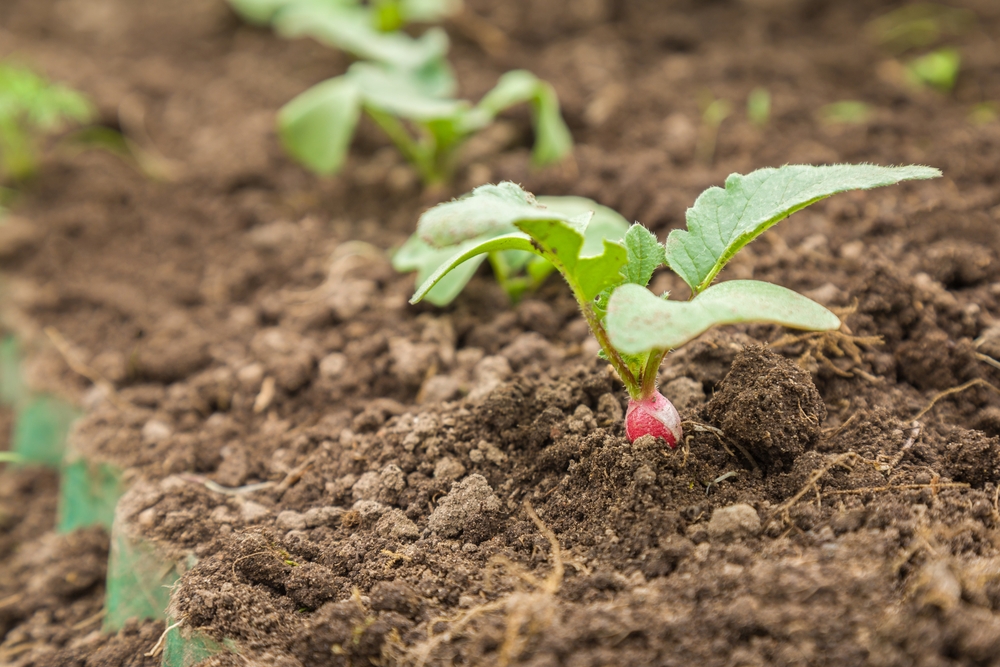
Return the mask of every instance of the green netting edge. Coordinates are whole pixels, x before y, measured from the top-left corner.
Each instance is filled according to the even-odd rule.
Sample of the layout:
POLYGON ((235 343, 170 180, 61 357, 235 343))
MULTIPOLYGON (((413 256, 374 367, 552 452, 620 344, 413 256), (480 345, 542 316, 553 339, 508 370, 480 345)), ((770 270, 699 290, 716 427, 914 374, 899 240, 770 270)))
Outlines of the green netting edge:
POLYGON ((35 463, 56 467, 62 462, 66 441, 71 425, 81 414, 70 404, 53 396, 41 395, 29 399, 17 412, 12 437, 11 450, 22 456, 25 463, 35 463))
POLYGON ((115 632, 121 629, 130 618, 143 619, 165 619, 172 587, 180 577, 182 565, 177 559, 170 557, 149 540, 130 533, 119 518, 112 528, 111 545, 106 584, 104 631, 115 632))
MULTIPOLYGON (((181 626, 168 631, 166 636, 161 667, 191 667, 197 663, 222 653, 239 653, 238 646, 233 640, 227 639, 222 642, 217 641, 203 632, 181 626)), ((168 628, 173 625, 173 619, 167 618, 168 628)))
POLYGON ((116 504, 126 490, 122 481, 122 471, 116 466, 106 463, 92 463, 83 458, 79 458, 64 465, 61 472, 57 530, 63 534, 79 528, 100 525, 111 531, 114 522, 116 504))
POLYGON ((11 449, 22 457, 23 462, 40 464, 55 467, 60 465, 65 449, 65 443, 71 424, 81 414, 71 404, 54 396, 29 392, 23 379, 20 345, 16 337, 7 334, 0 342, 0 403, 16 410, 12 434, 11 449))

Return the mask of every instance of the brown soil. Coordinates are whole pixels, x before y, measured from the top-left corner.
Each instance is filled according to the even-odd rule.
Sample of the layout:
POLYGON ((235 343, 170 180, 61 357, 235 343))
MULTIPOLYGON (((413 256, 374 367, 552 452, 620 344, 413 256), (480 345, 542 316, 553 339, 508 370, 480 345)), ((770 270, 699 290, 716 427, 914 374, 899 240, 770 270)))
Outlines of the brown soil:
MULTIPOLYGON (((541 173, 528 169, 528 116, 515 112, 470 148, 450 196, 488 180, 513 179, 536 193, 588 195, 665 235, 700 191, 734 171, 799 162, 926 163, 943 169, 944 180, 837 197, 797 215, 735 259, 724 277, 770 279, 842 310, 848 327, 838 335, 796 336, 767 325, 714 331, 667 358, 660 379, 687 421, 685 443, 674 451, 648 438, 629 445, 620 427, 625 395, 595 353, 567 290, 555 279, 513 309, 485 272, 445 311, 406 305, 414 279, 392 273, 383 251, 403 240, 432 198, 374 128, 364 124, 344 176, 318 180, 287 161, 273 134, 274 110, 308 85, 344 70, 346 59, 310 42, 286 42, 241 24, 220 1, 8 0, 0 8, 0 56, 13 53, 95 97, 105 123, 122 128, 166 166, 168 179, 156 181, 114 155, 53 151, 14 209, 37 230, 4 265, 4 326, 29 341, 31 384, 71 397, 88 409, 73 446, 127 468, 143 500, 125 515, 166 548, 200 559, 175 591, 171 611, 186 627, 238 642, 242 656, 214 658, 209 664, 326 665, 340 664, 711 665, 760 664, 989 665, 1000 655, 1000 400, 988 385, 1000 386, 1000 332, 993 324, 1000 307, 1000 123, 970 124, 971 105, 1000 98, 1000 13, 994 2, 963 0, 978 22, 954 41, 964 56, 959 85, 948 95, 911 90, 893 79, 894 61, 865 38, 864 24, 897 2, 469 2, 472 10, 508 35, 506 53, 488 55, 464 21, 448 24, 463 92, 477 98, 508 68, 527 67, 555 84, 579 146, 573 162, 541 173), (699 99, 705 92, 733 103, 709 167, 700 157, 699 99), (826 126, 815 114, 824 103, 859 98, 876 106, 874 118, 859 126, 826 126), (758 84, 771 90, 774 112, 762 129, 749 123, 741 105, 758 84), (68 339, 76 373, 41 331, 48 325, 68 339), (940 392, 974 382, 924 410, 940 392), (92 386, 98 374, 115 393, 92 386)), ((56 476, 32 470, 5 470, 0 481, 0 663, 20 665, 148 665, 162 622, 135 623, 113 637, 98 632, 109 538, 99 529, 53 534, 56 476)), ((680 281, 663 271, 653 287, 685 295, 680 281)))

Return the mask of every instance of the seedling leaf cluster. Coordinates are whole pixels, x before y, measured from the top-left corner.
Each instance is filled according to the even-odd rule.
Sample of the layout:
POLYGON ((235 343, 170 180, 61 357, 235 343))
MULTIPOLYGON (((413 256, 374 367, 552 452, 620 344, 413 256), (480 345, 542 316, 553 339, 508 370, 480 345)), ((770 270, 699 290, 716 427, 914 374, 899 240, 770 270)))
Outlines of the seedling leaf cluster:
POLYGON ((631 439, 645 433, 664 436, 671 445, 680 437, 679 417, 673 407, 656 389, 657 372, 664 355, 717 325, 750 322, 769 322, 803 330, 825 331, 839 328, 839 318, 823 306, 784 287, 760 281, 740 280, 711 284, 736 253, 768 229, 798 210, 839 192, 880 187, 908 180, 936 178, 941 172, 928 166, 882 167, 872 165, 792 166, 731 175, 723 188, 713 187, 701 194, 687 213, 687 230, 673 230, 663 245, 643 226, 635 224, 620 236, 603 233, 598 243, 588 230, 595 216, 546 206, 513 183, 481 186, 462 198, 434 207, 421 216, 414 242, 452 254, 422 281, 411 300, 414 304, 426 297, 453 272, 483 254, 519 251, 543 258, 564 277, 602 351, 623 382, 631 399, 625 427, 631 439), (691 289, 690 301, 678 301, 654 294, 646 288, 654 272, 664 264, 680 276, 691 289))
POLYGON ((279 133, 288 152, 309 168, 321 174, 333 174, 341 169, 360 116, 364 112, 381 128, 418 172, 426 185, 444 182, 451 176, 460 147, 469 137, 491 124, 499 113, 517 104, 528 103, 531 109, 535 132, 533 160, 537 166, 557 162, 572 149, 572 138, 560 114, 558 99, 552 86, 524 70, 511 71, 502 76, 496 86, 475 105, 451 96, 453 86, 439 78, 368 62, 359 62, 351 66, 346 74, 319 84, 289 102, 279 113, 279 133))
POLYGON ((509 71, 477 104, 455 98, 457 82, 446 58, 449 46, 446 33, 434 26, 416 38, 398 29, 409 22, 437 22, 462 9, 457 0, 381 0, 365 4, 350 0, 229 0, 235 11, 252 23, 272 25, 277 32, 286 38, 309 37, 359 58, 344 75, 317 84, 285 105, 278 115, 279 135, 287 151, 307 168, 324 175, 337 173, 343 167, 353 135, 364 112, 381 128, 429 186, 449 180, 454 169, 458 151, 467 138, 491 124, 499 113, 522 102, 530 105, 535 134, 533 161, 538 166, 557 162, 572 150, 571 134, 561 116, 558 99, 552 86, 524 70, 509 71))
POLYGON ((85 96, 63 85, 53 83, 24 67, 0 62, 0 182, 24 180, 36 170, 41 139, 45 136, 60 131, 70 123, 85 123, 93 116, 93 108, 85 96))

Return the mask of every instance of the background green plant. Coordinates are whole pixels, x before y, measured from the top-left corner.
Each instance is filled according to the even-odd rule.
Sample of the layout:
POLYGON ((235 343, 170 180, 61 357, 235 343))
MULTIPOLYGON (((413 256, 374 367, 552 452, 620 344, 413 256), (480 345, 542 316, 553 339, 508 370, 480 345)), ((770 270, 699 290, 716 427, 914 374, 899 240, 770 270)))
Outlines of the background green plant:
POLYGON ((93 107, 85 96, 63 85, 53 83, 28 69, 8 62, 0 62, 0 183, 9 183, 23 180, 31 176, 37 168, 42 138, 60 131, 72 124, 87 123, 94 115, 93 107))

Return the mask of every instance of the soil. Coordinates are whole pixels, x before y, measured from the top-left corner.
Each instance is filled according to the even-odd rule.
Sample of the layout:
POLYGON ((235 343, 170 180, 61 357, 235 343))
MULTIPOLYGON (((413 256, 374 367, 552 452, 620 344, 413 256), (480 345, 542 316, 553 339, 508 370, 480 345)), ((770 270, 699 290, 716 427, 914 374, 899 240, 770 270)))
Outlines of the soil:
MULTIPOLYGON (((172 595, 171 614, 185 629, 236 642, 240 654, 211 657, 210 665, 504 664, 548 665, 990 665, 1000 656, 1000 342, 999 122, 971 123, 971 105, 1000 99, 1000 8, 986 0, 954 2, 977 16, 966 33, 944 38, 963 53, 960 81, 950 94, 913 90, 898 78, 899 62, 868 39, 865 25, 900 2, 793 0, 467 3, 476 17, 446 23, 462 92, 475 100, 506 70, 525 66, 555 85, 578 146, 571 162, 541 172, 529 168, 530 122, 516 111, 470 145, 452 189, 428 193, 375 128, 364 122, 341 177, 317 179, 284 158, 273 131, 275 109, 309 85, 344 71, 346 58, 309 41, 289 42, 242 24, 221 1, 9 0, 0 7, 0 56, 15 55, 94 97, 104 124, 126 131, 143 160, 52 145, 38 177, 20 192, 3 248, 3 327, 26 341, 31 386, 69 397, 87 410, 71 441, 81 453, 125 467, 133 489, 119 515, 168 552, 196 557, 172 595), (768 325, 713 331, 666 358, 660 380, 685 420, 686 438, 675 451, 648 437, 629 444, 622 429, 624 390, 601 361, 567 290, 556 278, 512 309, 485 269, 451 307, 407 306, 414 278, 393 273, 384 252, 407 238, 421 209, 484 182, 511 178, 535 193, 590 196, 665 236, 701 190, 735 173, 783 163, 928 163, 944 171, 944 179, 837 197, 795 215, 732 261, 722 279, 755 277, 797 289, 842 313, 847 327, 837 334, 801 336, 768 325), (869 101, 875 114, 861 125, 829 125, 818 118, 819 107, 845 98, 869 101), (710 155, 698 104, 710 95, 734 104, 710 155), (750 90, 762 84, 773 96, 771 121, 757 128, 741 109, 750 90), (482 21, 503 32, 506 46, 483 36, 482 21), (45 327, 70 344, 61 353, 45 327)), ((8 468, 0 474, 0 663, 18 665, 154 666, 163 621, 136 621, 112 636, 99 632, 110 538, 99 528, 55 534, 55 473, 8 468)), ((662 271, 652 288, 686 297, 682 281, 662 271)))

